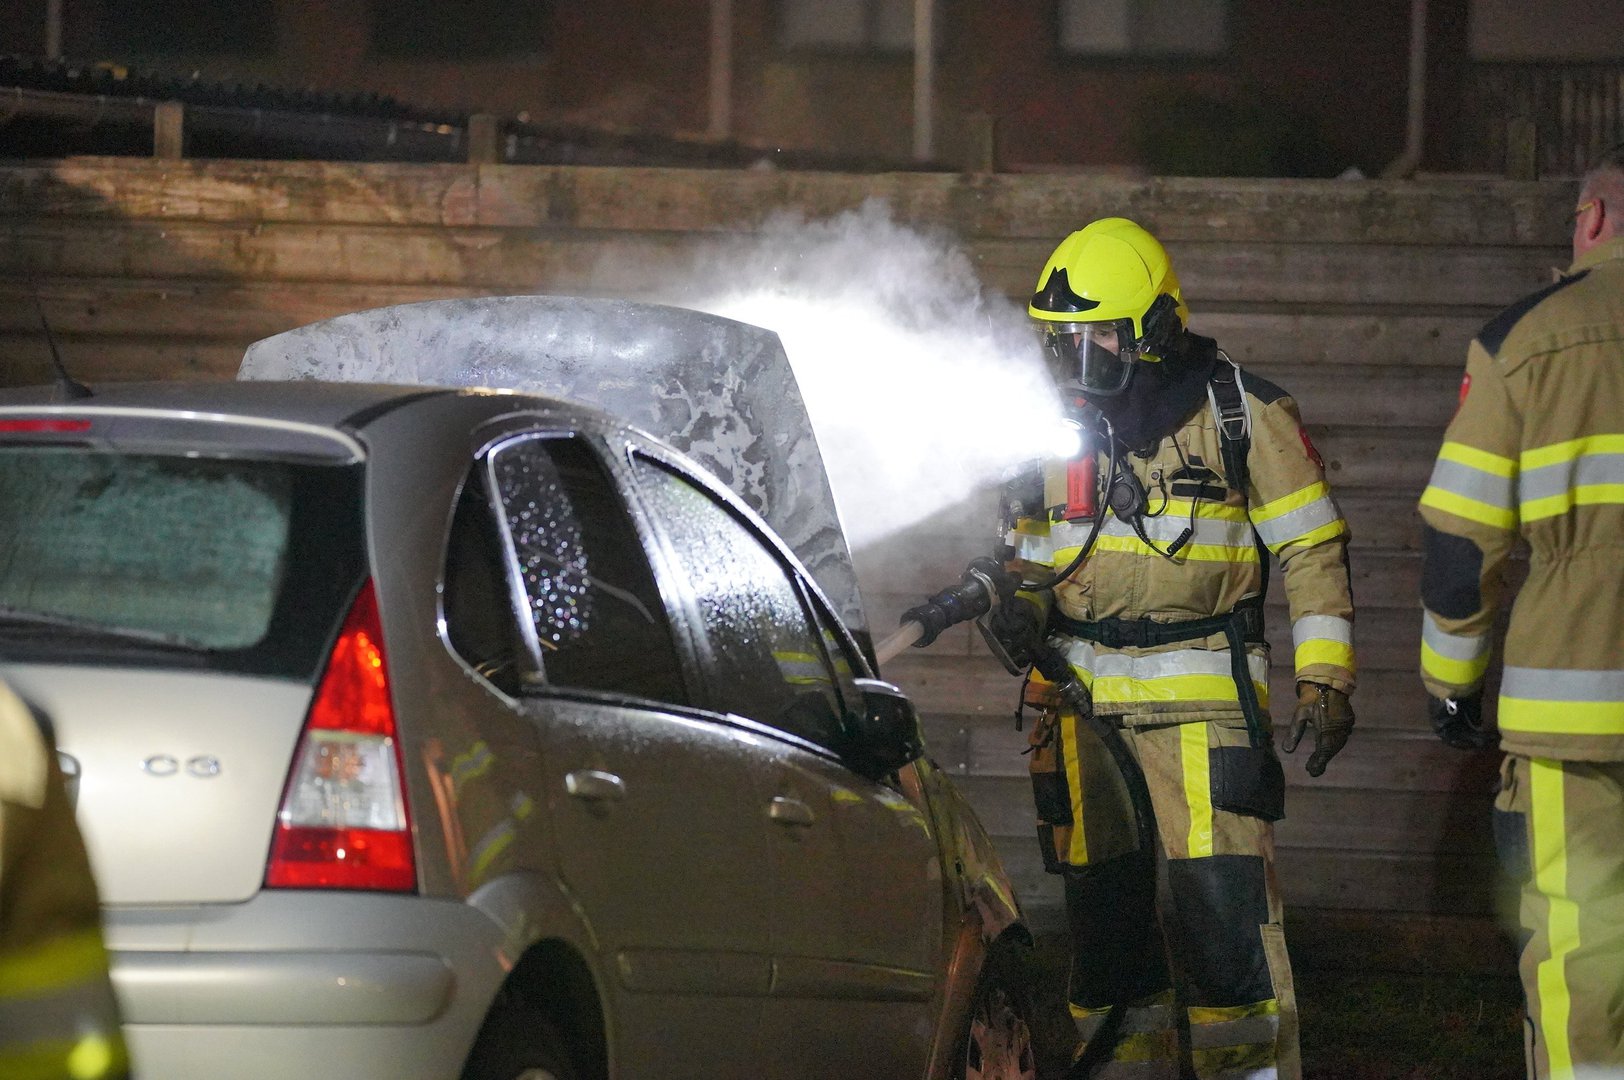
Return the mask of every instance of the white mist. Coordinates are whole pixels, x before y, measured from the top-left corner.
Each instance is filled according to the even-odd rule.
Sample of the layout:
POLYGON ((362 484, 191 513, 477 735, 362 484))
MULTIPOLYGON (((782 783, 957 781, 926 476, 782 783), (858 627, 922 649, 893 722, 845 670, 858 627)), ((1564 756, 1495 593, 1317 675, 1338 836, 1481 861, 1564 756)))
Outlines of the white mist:
POLYGON ((984 490, 1018 464, 1051 453, 1060 409, 1025 312, 1000 295, 985 293, 967 254, 950 238, 897 223, 884 203, 872 200, 856 210, 813 222, 789 213, 771 216, 758 233, 706 252, 696 277, 676 302, 775 330, 785 346, 815 431, 852 549, 862 548, 984 490))

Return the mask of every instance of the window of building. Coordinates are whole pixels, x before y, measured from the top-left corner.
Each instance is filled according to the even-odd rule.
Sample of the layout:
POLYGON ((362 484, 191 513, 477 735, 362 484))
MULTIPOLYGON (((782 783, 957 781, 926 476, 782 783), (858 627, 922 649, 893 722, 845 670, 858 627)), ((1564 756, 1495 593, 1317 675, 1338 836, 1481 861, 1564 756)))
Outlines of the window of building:
POLYGON ((914 31, 914 0, 778 0, 778 30, 780 45, 791 48, 808 48, 853 51, 912 51, 914 31))
POLYGON ((251 55, 273 53, 276 39, 275 0, 217 0, 201 5, 192 0, 102 0, 95 34, 98 46, 114 58, 175 55, 251 55))
POLYGON ((442 61, 510 60, 531 61, 544 56, 550 5, 542 0, 375 0, 371 5, 371 45, 375 55, 395 59, 442 61))
POLYGON ((1059 45, 1063 54, 1082 57, 1125 58, 1222 55, 1228 48, 1228 0, 1059 0, 1059 45))

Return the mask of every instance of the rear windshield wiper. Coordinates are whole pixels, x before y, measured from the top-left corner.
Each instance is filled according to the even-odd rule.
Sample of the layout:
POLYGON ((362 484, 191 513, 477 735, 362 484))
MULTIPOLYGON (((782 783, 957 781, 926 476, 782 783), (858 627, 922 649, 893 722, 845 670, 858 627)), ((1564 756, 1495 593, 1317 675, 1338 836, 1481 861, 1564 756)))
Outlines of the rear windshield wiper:
POLYGON ((152 630, 114 626, 83 617, 22 609, 0 604, 0 633, 8 627, 44 627, 68 631, 75 635, 135 643, 143 646, 188 652, 207 652, 208 646, 178 635, 152 630))

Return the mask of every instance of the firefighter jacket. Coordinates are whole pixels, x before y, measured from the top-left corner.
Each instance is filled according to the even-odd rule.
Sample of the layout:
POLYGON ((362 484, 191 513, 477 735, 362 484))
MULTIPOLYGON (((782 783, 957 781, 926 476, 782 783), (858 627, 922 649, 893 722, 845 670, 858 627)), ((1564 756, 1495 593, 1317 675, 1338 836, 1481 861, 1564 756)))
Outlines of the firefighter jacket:
MULTIPOLYGON (((1042 611, 1052 630, 1062 619, 1180 622, 1222 615, 1242 605, 1260 605, 1265 585, 1267 552, 1279 557, 1289 604, 1297 678, 1352 692, 1355 676, 1346 525, 1326 483, 1322 461, 1305 433, 1294 400, 1265 379, 1233 370, 1226 360, 1220 365, 1240 378, 1250 427, 1246 493, 1231 490, 1224 465, 1215 400, 1198 407, 1175 432, 1147 450, 1121 455, 1147 492, 1146 514, 1136 524, 1107 511, 1089 558, 1051 591, 1021 593, 1042 611), (1170 558, 1165 553, 1189 530, 1170 558)), ((1062 625, 1057 642, 1093 697, 1095 711, 1130 725, 1229 719, 1243 715, 1226 634, 1164 644, 1113 646, 1066 636, 1062 625)), ((1043 513, 1017 517, 1007 537, 1012 564, 1028 582, 1069 565, 1086 541, 1092 522, 1060 520, 1065 462, 1047 466, 1043 513)), ((1268 646, 1262 642, 1260 606, 1246 660, 1259 702, 1266 711, 1268 696, 1268 646)), ((1105 506, 1105 454, 1100 454, 1100 506, 1105 506)))
POLYGON ((56 757, 27 706, 0 685, 0 1076, 49 1080, 109 1080, 127 1075, 126 1055, 101 932, 98 900, 87 857, 56 757))
POLYGON ((1513 608, 1505 643, 1498 720, 1504 750, 1532 757, 1588 761, 1624 761, 1624 238, 1615 238, 1585 253, 1559 282, 1518 302, 1485 325, 1469 348, 1460 406, 1447 430, 1420 507, 1424 522, 1422 674, 1428 691, 1438 698, 1464 696, 1480 688, 1487 668, 1506 558, 1521 540, 1527 543, 1530 571, 1513 608))

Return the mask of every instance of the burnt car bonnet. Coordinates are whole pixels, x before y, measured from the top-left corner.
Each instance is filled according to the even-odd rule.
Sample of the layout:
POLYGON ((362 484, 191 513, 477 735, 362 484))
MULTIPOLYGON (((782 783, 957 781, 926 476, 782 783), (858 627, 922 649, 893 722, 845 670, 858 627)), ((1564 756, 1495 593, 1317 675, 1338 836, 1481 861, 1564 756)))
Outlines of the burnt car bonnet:
POLYGON ((700 462, 752 507, 794 549, 860 642, 868 638, 851 557, 808 414, 780 338, 770 330, 689 309, 620 300, 541 296, 512 296, 430 301, 356 312, 300 327, 256 342, 247 349, 237 377, 244 380, 319 380, 442 386, 504 388, 568 398, 597 406, 671 444, 700 462))

